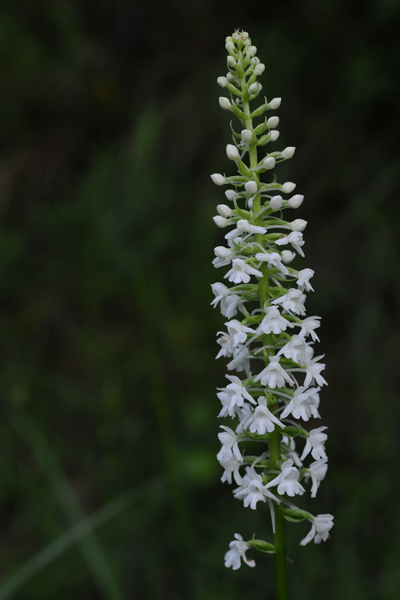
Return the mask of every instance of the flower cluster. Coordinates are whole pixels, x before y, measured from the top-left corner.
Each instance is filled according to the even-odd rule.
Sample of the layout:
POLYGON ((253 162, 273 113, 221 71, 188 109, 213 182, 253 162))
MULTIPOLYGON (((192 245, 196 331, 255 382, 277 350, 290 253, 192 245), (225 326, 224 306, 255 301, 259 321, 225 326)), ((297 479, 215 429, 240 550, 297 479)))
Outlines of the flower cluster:
MULTIPOLYGON (((233 132, 233 143, 226 146, 227 157, 236 164, 237 172, 233 177, 217 173, 210 176, 217 186, 229 186, 224 194, 231 205, 219 204, 214 221, 219 228, 227 229, 225 245, 215 247, 215 268, 227 268, 222 281, 211 285, 215 298, 211 305, 218 307, 225 318, 226 331, 219 332, 217 341, 220 347, 217 357, 228 358, 227 370, 241 375, 226 375, 228 382, 217 394, 222 406, 219 416, 231 419, 235 424, 230 427, 223 425, 218 437, 222 445, 217 458, 223 469, 222 482, 235 483, 234 496, 254 511, 260 502, 269 504, 274 532, 276 510, 290 521, 310 520, 311 532, 300 542, 303 546, 312 540, 317 543, 328 538, 333 518, 330 514, 314 516, 294 506, 288 499, 304 493, 311 482, 311 497, 315 497, 319 486, 327 471, 327 457, 324 445, 327 438, 325 426, 308 430, 303 426, 312 418, 319 418, 320 388, 325 385, 323 356, 314 356, 314 343, 320 341, 316 332, 320 325, 320 316, 306 316, 306 294, 313 290, 310 281, 315 272, 309 268, 297 270, 290 265, 297 255, 304 257, 303 231, 308 223, 302 219, 289 220, 291 213, 303 203, 303 195, 293 193, 296 186, 293 182, 279 183, 271 173, 277 164, 291 158, 295 151, 294 147, 264 153, 259 161, 256 150, 278 140, 278 116, 265 117, 256 127, 252 120, 280 107, 281 99, 266 100, 252 112, 249 103, 259 95, 263 86, 256 80, 265 68, 256 55, 256 50, 246 32, 236 32, 226 40, 228 72, 226 77, 218 77, 218 84, 230 93, 230 98, 220 96, 219 103, 222 108, 233 113, 240 121, 241 132, 233 132), (259 456, 248 452, 255 441, 257 448, 264 445, 264 450, 259 456), (296 444, 306 441, 298 452, 296 444), (303 462, 311 457, 312 461, 307 467, 303 462)), ((249 545, 273 553, 273 546, 261 541, 244 541, 237 533, 225 558, 225 564, 239 569, 241 557, 250 567, 256 564, 244 555, 249 545)))

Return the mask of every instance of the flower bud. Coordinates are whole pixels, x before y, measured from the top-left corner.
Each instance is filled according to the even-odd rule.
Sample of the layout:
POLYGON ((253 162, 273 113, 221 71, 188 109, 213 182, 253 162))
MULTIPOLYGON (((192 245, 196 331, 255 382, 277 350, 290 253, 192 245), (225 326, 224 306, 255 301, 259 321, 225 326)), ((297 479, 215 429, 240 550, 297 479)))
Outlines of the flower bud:
POLYGON ((254 194, 257 192, 258 188, 257 183, 254 181, 249 181, 244 185, 245 189, 248 194, 254 194))
POLYGON ((281 153, 281 157, 285 159, 289 159, 292 158, 295 152, 295 147, 286 147, 281 153))
POLYGON ((212 174, 211 177, 212 180, 216 185, 221 186, 227 184, 228 182, 224 176, 218 173, 214 173, 216 174, 212 174))
POLYGON ((271 116, 267 121, 267 127, 271 129, 273 129, 277 127, 279 123, 279 117, 275 116, 271 116))
POLYGON ((288 205, 293 208, 298 208, 302 203, 304 199, 304 195, 297 194, 288 200, 288 205))
POLYGON ((254 74, 256 74, 258 76, 262 75, 262 74, 265 70, 265 65, 262 63, 260 63, 256 65, 254 69, 254 74))
POLYGON ((235 59, 230 54, 227 58, 227 64, 231 67, 235 67, 236 65, 237 64, 235 59))
POLYGON ((270 200, 269 205, 272 209, 277 210, 281 208, 282 206, 283 200, 281 196, 279 195, 275 195, 277 196, 273 196, 270 200))
POLYGON ((281 260, 284 264, 288 264, 289 263, 295 258, 296 254, 293 252, 289 250, 283 250, 281 254, 281 260))
POLYGON ((239 194, 236 193, 235 190, 230 189, 225 191, 225 195, 228 200, 232 201, 238 197, 239 197, 239 194))
POLYGON ((216 225, 221 228, 224 228, 228 226, 229 222, 228 220, 220 215, 217 215, 213 217, 213 219, 216 225))
POLYGON ((237 147, 231 144, 228 144, 226 147, 226 151, 228 159, 235 161, 237 161, 238 160, 240 156, 237 147))
POLYGON ((242 38, 243 40, 247 40, 249 36, 248 32, 242 31, 242 38))
POLYGON ((249 92, 251 96, 257 95, 261 89, 261 83, 260 85, 257 81, 249 86, 249 92))
POLYGON ((257 57, 255 56, 250 59, 250 64, 255 65, 260 64, 260 59, 257 57))
POLYGON ((282 191, 285 193, 290 193, 295 189, 296 185, 295 183, 291 182, 285 182, 282 186, 282 191))
MULTIPOLYGON (((302 219, 297 219, 293 221, 292 221, 290 225, 293 232, 294 231, 300 232, 303 231, 306 227, 308 222, 302 219)), ((218 211, 218 206, 217 209, 218 211)))
POLYGON ((263 166, 264 169, 269 170, 274 168, 275 166, 275 158, 271 157, 267 157, 264 161, 262 166, 263 166))
POLYGON ((241 136, 243 141, 248 142, 252 141, 253 137, 253 133, 251 130, 245 129, 241 131, 241 136))
POLYGON ((228 248, 221 246, 217 246, 219 247, 214 248, 214 252, 217 258, 219 258, 223 260, 227 257, 229 250, 228 248))
POLYGON ((231 103, 228 98, 224 97, 219 97, 219 104, 221 108, 225 110, 229 110, 231 107, 231 103))
POLYGON ((274 109, 276 109, 280 106, 281 102, 281 98, 275 98, 271 100, 268 105, 270 109, 276 110, 274 109))
POLYGON ((235 50, 235 46, 231 38, 225 45, 225 47, 228 52, 233 51, 235 50))
POLYGON ((247 51, 247 54, 252 57, 256 55, 257 51, 257 47, 255 46, 250 46, 247 51))
POLYGON ((274 142, 275 141, 277 140, 280 134, 279 131, 275 130, 272 130, 270 133, 270 140, 274 142))
POLYGON ((230 72, 228 72, 226 76, 227 80, 231 83, 232 83, 237 80, 237 77, 233 74, 230 72))
POLYGON ((228 81, 226 77, 221 76, 217 78, 217 83, 222 87, 226 87, 228 81))
MULTIPOLYGON (((231 216, 232 212, 232 209, 226 205, 222 204, 216 206, 217 211, 221 216, 226 218, 231 216)), ((298 219, 298 221, 301 221, 301 219, 298 219)))

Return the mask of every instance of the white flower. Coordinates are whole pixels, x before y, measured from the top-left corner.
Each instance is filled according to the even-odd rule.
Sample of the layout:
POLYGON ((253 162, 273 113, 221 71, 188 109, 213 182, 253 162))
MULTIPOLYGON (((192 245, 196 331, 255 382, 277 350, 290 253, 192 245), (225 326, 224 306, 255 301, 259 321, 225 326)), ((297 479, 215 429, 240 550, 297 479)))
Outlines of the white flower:
POLYGON ((216 395, 221 401, 223 408, 218 416, 223 417, 228 415, 233 418, 237 412, 237 407, 239 408, 243 407, 245 399, 254 404, 257 404, 251 395, 250 395, 245 386, 243 386, 241 380, 236 376, 231 376, 227 375, 226 377, 232 382, 225 388, 219 388, 221 391, 216 395))
POLYGON ((221 356, 228 357, 232 357, 231 342, 230 337, 227 333, 223 332, 218 332, 218 335, 221 334, 221 336, 217 341, 217 343, 221 346, 221 350, 217 353, 216 359, 220 358, 221 356))
POLYGON ((251 416, 253 412, 250 404, 246 403, 244 405, 237 410, 239 418, 239 423, 236 429, 236 433, 239 434, 243 433, 247 422, 248 420, 251 416))
POLYGON ((307 268, 298 272, 298 277, 297 284, 299 288, 299 289, 303 290, 304 289, 307 291, 314 291, 309 281, 313 276, 315 272, 311 269, 307 268))
POLYGON ((239 461, 236 457, 232 455, 232 457, 228 460, 219 460, 220 464, 224 468, 224 472, 221 478, 221 482, 227 481, 230 485, 232 482, 232 474, 237 484, 241 485, 243 481, 242 477, 240 476, 239 469, 243 464, 243 461, 239 461))
POLYGON ((271 304, 281 304, 284 309, 288 311, 291 311, 296 314, 305 315, 305 310, 304 305, 306 298, 305 294, 301 292, 301 290, 290 288, 288 293, 274 300, 273 300, 271 304))
POLYGON ((291 323, 280 314, 278 307, 274 306, 267 308, 265 317, 264 317, 257 330, 258 335, 264 334, 268 334, 273 333, 277 335, 281 333, 282 331, 286 331, 287 327, 294 327, 291 323))
POLYGON ((328 467, 326 459, 320 459, 310 464, 306 478, 310 475, 312 480, 311 497, 315 498, 318 489, 321 481, 323 480, 326 474, 328 467))
POLYGON ((262 234, 266 233, 266 228, 260 226, 256 226, 251 224, 245 219, 240 219, 236 224, 236 229, 232 230, 227 234, 225 236, 226 239, 233 239, 238 237, 245 233, 256 234, 262 234))
POLYGON ((229 278, 229 282, 230 281, 236 284, 243 283, 248 283, 250 280, 250 275, 254 275, 258 277, 263 277, 263 274, 249 265, 242 259, 233 259, 232 264, 232 268, 225 274, 224 278, 229 278))
POLYGON ((301 325, 301 329, 299 333, 300 336, 304 336, 311 335, 311 338, 315 341, 319 341, 318 335, 313 331, 320 326, 319 319, 322 317, 314 316, 313 317, 309 317, 303 320, 301 325))
POLYGON ((217 83, 222 87, 226 87, 228 81, 226 77, 221 76, 217 78, 217 83))
POLYGON ((240 452, 238 445, 238 440, 236 435, 234 431, 228 427, 224 426, 220 427, 225 431, 218 434, 218 437, 222 445, 222 447, 217 456, 217 459, 225 461, 230 460, 234 455, 239 461, 243 462, 243 458, 240 452))
POLYGON ((304 244, 303 237, 302 233, 298 231, 293 231, 287 236, 278 239, 275 243, 278 245, 284 245, 290 243, 293 247, 300 255, 304 257, 304 253, 301 248, 304 244))
POLYGON ((243 479, 243 482, 240 487, 234 490, 234 497, 244 501, 244 507, 249 507, 255 511, 257 502, 261 501, 265 504, 266 499, 273 499, 279 503, 279 499, 273 494, 267 490, 263 484, 261 475, 257 474, 253 468, 246 468, 246 474, 243 479))
POLYGON ((320 388, 311 388, 307 390, 305 386, 301 386, 294 391, 294 396, 281 414, 281 419, 286 418, 290 413, 297 419, 301 418, 305 421, 308 421, 310 417, 319 418, 318 407, 320 401, 318 391, 319 393, 320 388))
POLYGON ((321 371, 325 369, 325 364, 318 363, 317 361, 325 355, 320 355, 309 362, 306 366, 306 377, 304 382, 304 386, 307 387, 314 381, 320 386, 323 385, 327 385, 326 380, 320 374, 321 371))
POLYGON ((223 246, 217 246, 214 250, 216 257, 211 263, 217 268, 228 265, 232 262, 233 257, 233 253, 231 249, 223 246))
POLYGON ((281 272, 286 275, 290 274, 289 273, 288 269, 283 265, 281 261, 282 259, 279 253, 275 252, 270 253, 268 252, 260 252, 255 255, 256 260, 262 262, 267 262, 270 269, 271 268, 277 268, 281 272))
POLYGON ((233 349, 239 345, 245 343, 247 340, 247 333, 254 334, 254 330, 251 328, 241 324, 238 320, 234 319, 225 323, 226 327, 227 325, 228 332, 231 338, 231 344, 233 349))
POLYGON ((314 543, 319 543, 328 539, 330 530, 333 526, 333 521, 334 517, 329 514, 323 514, 315 516, 313 520, 311 529, 307 536, 300 542, 300 545, 304 546, 314 539, 314 543))
POLYGON ((247 542, 244 542, 242 536, 238 534, 234 534, 236 539, 229 544, 230 549, 225 555, 225 566, 229 568, 230 566, 234 570, 240 569, 241 563, 240 558, 250 567, 255 567, 256 564, 254 560, 248 559, 245 554, 248 548, 247 542))
POLYGON ((260 435, 264 435, 267 430, 270 434, 275 428, 274 423, 280 427, 284 429, 284 426, 273 413, 269 411, 267 407, 266 398, 261 396, 258 400, 258 405, 255 410, 251 417, 247 420, 245 428, 251 430, 249 431, 253 433, 257 433, 260 435))
POLYGON ((270 361, 267 367, 257 375, 254 379, 255 382, 260 381, 263 386, 267 386, 272 389, 285 386, 285 381, 291 385, 293 385, 293 381, 285 370, 281 366, 279 363, 280 358, 277 356, 270 356, 269 359, 270 361))
POLYGON ((327 461, 327 456, 325 451, 324 444, 327 439, 328 435, 322 432, 327 429, 326 425, 321 427, 317 428, 310 431, 308 436, 306 442, 301 458, 302 461, 309 453, 311 450, 312 457, 316 460, 322 459, 327 461))
POLYGON ((284 448, 284 453, 287 457, 292 459, 297 467, 302 467, 302 462, 296 450, 295 440, 286 436, 282 436, 282 443, 286 445, 286 448, 284 448))
POLYGON ((252 357, 249 353, 247 346, 238 346, 233 352, 233 359, 227 366, 227 370, 235 370, 239 372, 244 370, 248 375, 250 366, 250 360, 252 357))
POLYGON ((311 347, 305 342, 304 338, 297 335, 293 335, 290 341, 283 346, 277 354, 279 357, 282 353, 287 359, 292 359, 296 363, 303 365, 307 363, 312 357, 313 352, 311 347))
POLYGON ((281 473, 264 487, 267 488, 278 485, 277 490, 278 494, 281 495, 285 493, 289 496, 292 497, 297 494, 301 495, 306 491, 298 481, 300 476, 298 469, 293 466, 293 459, 289 459, 281 465, 281 473))

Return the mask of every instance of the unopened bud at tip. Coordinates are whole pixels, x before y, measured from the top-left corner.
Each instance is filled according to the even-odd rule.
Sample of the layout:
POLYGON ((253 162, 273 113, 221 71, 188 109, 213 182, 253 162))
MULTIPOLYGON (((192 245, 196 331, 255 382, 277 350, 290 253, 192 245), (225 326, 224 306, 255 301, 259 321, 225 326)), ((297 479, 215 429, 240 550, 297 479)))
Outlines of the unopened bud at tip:
POLYGON ((221 246, 219 246, 214 248, 214 252, 217 258, 219 258, 223 260, 227 257, 229 250, 228 248, 221 246))
POLYGON ((264 161, 262 166, 263 166, 264 169, 269 170, 274 168, 275 166, 275 162, 276 162, 274 157, 267 157, 264 161))
POLYGON ((241 137, 243 141, 248 142, 252 141, 253 137, 253 133, 251 130, 245 129, 241 131, 241 137))
POLYGON ((271 100, 268 105, 270 109, 276 109, 280 106, 281 102, 281 98, 275 98, 271 100))
POLYGON ((290 223, 292 231, 296 231, 299 232, 303 231, 306 227, 308 222, 302 219, 297 219, 290 223))
POLYGON ((254 181, 248 181, 245 185, 245 189, 248 194, 255 194, 257 191, 258 187, 256 182, 254 181))
POLYGON ((295 147, 286 147, 281 153, 281 157, 287 159, 288 159, 292 158, 295 152, 295 147))
POLYGON ((239 152, 236 146, 232 145, 233 144, 228 144, 226 147, 226 152, 228 159, 236 161, 239 159, 239 152))
POLYGON ((283 250, 281 254, 281 259, 284 264, 288 264, 289 263, 295 258, 296 254, 293 252, 289 250, 283 250))
POLYGON ((217 215, 213 217, 213 219, 216 225, 221 228, 226 228, 229 223, 229 221, 225 218, 220 215, 217 215))
POLYGON ((274 142, 275 141, 277 140, 280 134, 280 132, 276 130, 272 130, 270 133, 270 140, 274 142))
POLYGON ((231 103, 229 99, 225 97, 219 97, 219 104, 222 109, 226 110, 230 110, 231 108, 231 103))
POLYGON ((232 201, 239 196, 235 191, 235 190, 230 189, 225 191, 225 195, 228 200, 232 201))
POLYGON ((293 208, 298 208, 302 203, 304 199, 304 195, 297 194, 288 200, 288 205, 293 208))
POLYGON ((275 116, 271 116, 267 121, 267 127, 271 129, 273 129, 277 127, 279 123, 279 117, 275 116))
POLYGON ((231 216, 232 212, 232 209, 226 205, 222 204, 216 206, 217 210, 217 211, 221 216, 226 218, 231 216))
POLYGON ((222 175, 218 173, 214 173, 216 174, 212 174, 211 177, 212 181, 217 185, 220 186, 224 185, 228 183, 225 177, 222 175))
POLYGON ((275 210, 279 210, 282 207, 283 201, 282 197, 280 195, 276 195, 271 198, 269 204, 270 207, 275 210))
POLYGON ((295 183, 291 182, 285 182, 282 186, 282 191, 285 193, 290 193, 295 189, 296 185, 295 183))

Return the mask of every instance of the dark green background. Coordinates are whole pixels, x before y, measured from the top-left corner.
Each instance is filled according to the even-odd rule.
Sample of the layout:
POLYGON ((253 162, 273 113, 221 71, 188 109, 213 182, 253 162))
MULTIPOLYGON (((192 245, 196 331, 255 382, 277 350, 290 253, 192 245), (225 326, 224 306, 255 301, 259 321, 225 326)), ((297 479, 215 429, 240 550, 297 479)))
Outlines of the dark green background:
POLYGON ((273 560, 252 550, 258 568, 233 572, 223 567, 223 556, 234 533, 271 540, 268 509, 248 510, 234 500, 216 461, 219 404, 214 387, 224 385, 224 361, 215 362, 215 334, 225 321, 211 306, 210 284, 223 276, 212 269, 213 247, 223 239, 211 220, 224 194, 212 184, 208 174, 231 169, 224 147, 230 141, 229 114, 219 109, 217 77, 226 73, 225 37, 238 27, 248 30, 266 70, 261 79, 266 97, 282 96, 280 138, 274 147, 297 146, 295 157, 277 169, 280 181, 293 180, 306 200, 296 215, 307 220, 305 266, 315 269, 314 294, 309 294, 308 313, 322 315, 320 334, 329 386, 322 391, 321 423, 329 426, 330 469, 316 500, 300 500, 311 512, 335 514, 335 527, 328 543, 299 548, 309 524, 289 525, 288 544, 291 600, 398 600, 400 595, 399 436, 399 209, 400 2, 393 0, 364 1, 214 2, 4 0, 0 15, 2 157, 0 171, 0 389, 1 393, 0 450, 0 600, 104 600, 226 600, 274 598, 273 560))

